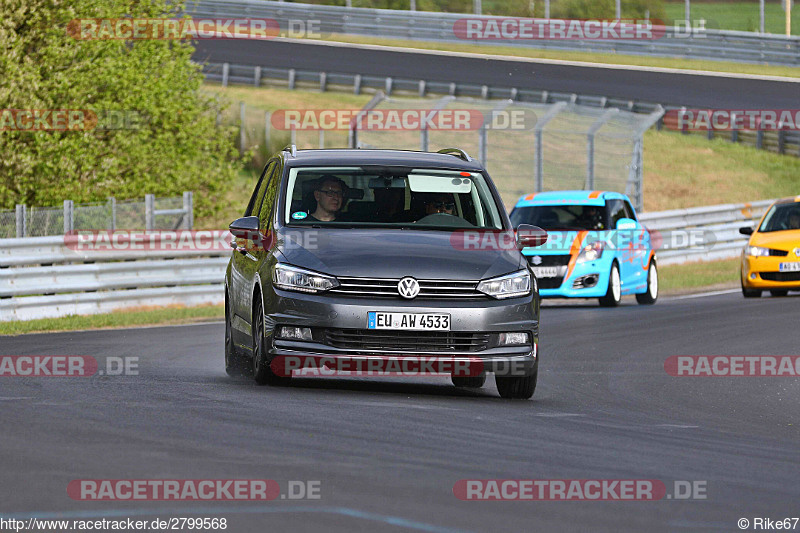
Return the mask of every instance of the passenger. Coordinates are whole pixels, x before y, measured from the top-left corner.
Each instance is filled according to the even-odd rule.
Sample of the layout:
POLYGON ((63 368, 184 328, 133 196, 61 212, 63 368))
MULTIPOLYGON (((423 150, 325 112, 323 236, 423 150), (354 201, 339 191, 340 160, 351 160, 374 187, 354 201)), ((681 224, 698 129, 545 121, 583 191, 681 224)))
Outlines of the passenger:
POLYGON ((794 210, 789 216, 787 229, 800 229, 800 213, 794 210))
POLYGON ((426 215, 439 214, 444 214, 455 215, 455 202, 450 194, 440 193, 442 194, 435 194, 426 199, 424 203, 426 215))

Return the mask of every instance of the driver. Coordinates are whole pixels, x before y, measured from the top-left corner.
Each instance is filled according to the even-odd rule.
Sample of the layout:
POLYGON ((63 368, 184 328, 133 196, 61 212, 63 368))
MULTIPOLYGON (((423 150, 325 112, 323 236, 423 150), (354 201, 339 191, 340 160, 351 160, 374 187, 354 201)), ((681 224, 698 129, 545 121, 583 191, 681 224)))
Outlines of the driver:
POLYGON ((596 206, 586 206, 583 211, 579 219, 582 224, 588 229, 593 229, 595 230, 604 229, 601 210, 596 206))
POLYGON ((442 193, 432 195, 425 200, 424 204, 426 215, 438 214, 440 213, 454 215, 455 213, 455 203, 453 198, 450 194, 442 193))
POLYGON ((800 212, 795 211, 790 214, 788 221, 788 229, 800 229, 800 212))
POLYGON ((306 218, 310 221, 335 221, 344 203, 344 197, 346 189, 345 183, 340 179, 332 175, 327 174, 320 177, 314 192, 314 198, 317 203, 316 210, 306 218))

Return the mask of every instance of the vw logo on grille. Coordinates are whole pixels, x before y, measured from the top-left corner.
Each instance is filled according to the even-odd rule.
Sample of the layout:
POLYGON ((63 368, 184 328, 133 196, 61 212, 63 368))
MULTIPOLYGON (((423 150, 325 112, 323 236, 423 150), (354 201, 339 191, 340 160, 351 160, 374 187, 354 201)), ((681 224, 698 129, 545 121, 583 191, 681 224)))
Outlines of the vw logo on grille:
POLYGON ((794 254, 798 257, 800 257, 800 248, 795 248, 794 250, 794 254))
POLYGON ((412 277, 405 277, 400 280, 398 284, 398 291, 401 296, 408 299, 413 299, 419 294, 420 290, 419 284, 417 280, 412 277))
POLYGON ((542 257, 537 255, 532 257, 531 262, 535 265, 540 265, 542 262, 542 257))

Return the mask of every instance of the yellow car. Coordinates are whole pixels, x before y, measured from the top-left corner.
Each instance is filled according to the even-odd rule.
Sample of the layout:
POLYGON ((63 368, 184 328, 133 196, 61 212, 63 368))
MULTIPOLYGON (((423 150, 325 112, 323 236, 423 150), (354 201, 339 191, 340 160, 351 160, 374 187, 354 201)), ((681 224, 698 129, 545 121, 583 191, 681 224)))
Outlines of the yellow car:
POLYGON ((791 290, 800 291, 800 196, 777 200, 766 212, 755 231, 750 227, 744 227, 739 230, 741 234, 750 236, 748 244, 743 251, 741 269, 741 284, 744 298, 761 297, 762 290, 769 290, 773 296, 785 296, 791 290))

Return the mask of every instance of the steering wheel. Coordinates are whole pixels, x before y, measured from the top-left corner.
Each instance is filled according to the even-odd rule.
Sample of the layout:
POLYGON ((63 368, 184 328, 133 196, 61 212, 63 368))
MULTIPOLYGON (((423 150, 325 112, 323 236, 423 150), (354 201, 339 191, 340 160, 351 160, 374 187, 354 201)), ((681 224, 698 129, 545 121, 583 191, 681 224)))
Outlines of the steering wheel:
POLYGON ((474 227, 473 224, 458 216, 447 213, 433 213, 422 218, 416 221, 415 224, 450 227, 474 227))

